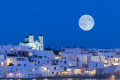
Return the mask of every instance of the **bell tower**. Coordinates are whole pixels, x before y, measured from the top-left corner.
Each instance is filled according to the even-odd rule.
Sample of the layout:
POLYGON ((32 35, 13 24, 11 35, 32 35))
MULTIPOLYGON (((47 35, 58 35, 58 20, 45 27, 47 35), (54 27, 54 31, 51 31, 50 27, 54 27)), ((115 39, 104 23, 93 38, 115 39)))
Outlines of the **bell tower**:
POLYGON ((29 36, 29 42, 34 42, 34 37, 31 33, 29 36))
POLYGON ((38 38, 39 38, 39 44, 40 42, 39 50, 43 50, 44 47, 43 42, 43 36, 40 34, 38 38))

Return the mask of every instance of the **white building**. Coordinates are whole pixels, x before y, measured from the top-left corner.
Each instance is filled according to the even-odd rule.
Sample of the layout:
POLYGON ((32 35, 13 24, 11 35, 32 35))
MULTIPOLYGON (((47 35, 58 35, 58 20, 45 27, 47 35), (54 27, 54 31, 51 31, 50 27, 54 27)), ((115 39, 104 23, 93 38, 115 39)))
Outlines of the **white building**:
POLYGON ((0 55, 0 78, 4 78, 5 72, 5 60, 4 55, 0 55))
POLYGON ((88 57, 87 61, 89 70, 100 69, 104 69, 105 56, 88 56, 88 57))
MULTIPOLYGON (((26 38, 25 41, 28 42, 25 46, 18 46, 6 45, 0 46, 0 78, 34 78, 45 77, 49 77, 71 75, 86 75, 86 74, 91 76, 92 75, 96 75, 100 70, 104 70, 103 74, 106 73, 110 73, 119 72, 120 74, 120 67, 115 68, 117 67, 116 66, 120 64, 119 54, 119 50, 117 48, 117 53, 111 50, 97 49, 91 49, 93 50, 82 48, 64 48, 59 55, 56 56, 53 52, 53 50, 45 51, 47 50, 42 50, 34 45, 35 44, 36 44, 32 35, 29 37, 33 39, 26 38), (31 47, 33 48, 35 49, 31 49, 31 47), (27 45, 30 44, 30 46, 27 45)), ((41 44, 40 40, 38 44, 40 45, 41 44)), ((41 38, 42 40, 44 39, 42 38, 41 38)), ((43 44, 43 41, 42 42, 43 44)))
POLYGON ((6 72, 6 77, 9 78, 27 78, 28 77, 29 67, 32 67, 32 71, 34 69, 33 66, 34 68, 34 63, 29 61, 28 57, 24 57, 14 56, 8 56, 6 59, 6 70, 5 74, 6 72))
POLYGON ((38 38, 39 40, 34 41, 34 37, 31 33, 29 36, 26 36, 24 42, 20 42, 19 45, 22 46, 28 46, 33 48, 31 49, 38 50, 43 50, 44 49, 43 40, 43 36, 41 35, 40 34, 38 38))

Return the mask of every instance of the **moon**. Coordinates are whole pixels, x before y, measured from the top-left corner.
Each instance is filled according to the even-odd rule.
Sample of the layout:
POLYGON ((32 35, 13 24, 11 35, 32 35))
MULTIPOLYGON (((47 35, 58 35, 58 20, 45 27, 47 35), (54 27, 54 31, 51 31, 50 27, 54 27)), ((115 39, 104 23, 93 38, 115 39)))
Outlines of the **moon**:
POLYGON ((84 15, 80 17, 79 22, 79 26, 82 30, 87 31, 91 30, 93 28, 95 23, 93 17, 89 15, 84 15))

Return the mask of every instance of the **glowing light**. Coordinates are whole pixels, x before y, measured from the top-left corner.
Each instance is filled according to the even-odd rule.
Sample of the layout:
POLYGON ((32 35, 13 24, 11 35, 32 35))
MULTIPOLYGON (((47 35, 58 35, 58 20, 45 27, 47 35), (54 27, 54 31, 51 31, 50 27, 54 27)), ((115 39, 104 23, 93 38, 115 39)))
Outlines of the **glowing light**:
POLYGON ((115 79, 115 76, 113 75, 110 77, 113 79, 115 79))
POLYGON ((10 77, 11 76, 14 74, 10 73, 10 77))
POLYGON ((67 71, 71 71, 71 69, 67 69, 67 71))
POLYGON ((55 59, 61 59, 61 57, 57 56, 56 55, 55 59))
POLYGON ((43 70, 46 71, 47 71, 47 68, 46 67, 42 67, 43 70))
POLYGON ((16 77, 18 77, 18 74, 16 74, 16 77))
POLYGON ((82 30, 87 31, 91 30, 94 26, 94 20, 92 16, 88 15, 82 15, 84 16, 80 17, 79 21, 79 25, 82 30))
POLYGON ((49 79, 45 79, 43 80, 47 80, 49 79))
POLYGON ((13 48, 10 49, 13 50, 13 48))
POLYGON ((4 62, 1 62, 1 66, 5 65, 4 64, 4 62))
POLYGON ((30 56, 32 56, 34 54, 30 52, 29 55, 30 56))

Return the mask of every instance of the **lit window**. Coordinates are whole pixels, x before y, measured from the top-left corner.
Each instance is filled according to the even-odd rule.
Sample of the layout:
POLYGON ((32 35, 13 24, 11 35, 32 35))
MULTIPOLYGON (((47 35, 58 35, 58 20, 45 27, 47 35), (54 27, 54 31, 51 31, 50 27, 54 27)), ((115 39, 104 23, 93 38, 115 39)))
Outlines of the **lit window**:
POLYGON ((4 64, 4 62, 1 62, 0 65, 3 66, 4 64))
POLYGON ((13 50, 13 48, 10 49, 13 50))
POLYGON ((12 76, 12 73, 9 73, 10 76, 12 76))
POLYGON ((16 74, 16 77, 18 77, 18 74, 16 74))
POLYGON ((37 65, 37 60, 35 60, 35 65, 37 65))

